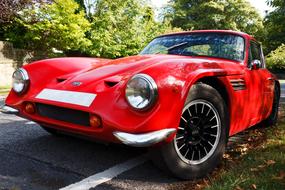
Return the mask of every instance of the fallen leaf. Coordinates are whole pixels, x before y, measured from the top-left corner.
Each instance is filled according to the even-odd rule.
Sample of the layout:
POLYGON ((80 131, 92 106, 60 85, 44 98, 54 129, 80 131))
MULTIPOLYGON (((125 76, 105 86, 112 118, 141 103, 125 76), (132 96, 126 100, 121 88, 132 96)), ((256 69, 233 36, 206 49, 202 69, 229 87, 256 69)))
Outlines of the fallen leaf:
POLYGON ((243 189, 239 186, 238 186, 234 189, 237 190, 245 190, 243 189))
POLYGON ((265 164, 270 165, 274 165, 276 162, 273 160, 269 160, 265 162, 267 163, 265 164))
POLYGON ((254 189, 257 189, 257 186, 254 184, 253 184, 250 186, 254 189))
POLYGON ((273 176, 272 179, 281 180, 285 179, 285 172, 284 171, 280 171, 278 175, 277 176, 273 176))
POLYGON ((259 169, 257 168, 250 168, 250 171, 255 172, 259 171, 259 169))
POLYGON ((259 165, 258 168, 262 169, 266 167, 266 165, 259 165))

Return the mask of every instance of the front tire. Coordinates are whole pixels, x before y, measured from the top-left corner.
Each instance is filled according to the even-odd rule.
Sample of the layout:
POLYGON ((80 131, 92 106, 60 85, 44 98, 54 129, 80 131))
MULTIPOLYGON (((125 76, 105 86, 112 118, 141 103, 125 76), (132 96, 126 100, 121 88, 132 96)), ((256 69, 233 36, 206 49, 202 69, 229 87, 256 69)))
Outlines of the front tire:
POLYGON ((175 137, 171 142, 153 150, 153 161, 161 168, 165 168, 177 177, 186 180, 200 178, 205 176, 215 168, 220 162, 224 153, 228 135, 228 129, 229 125, 227 108, 225 102, 217 90, 210 86, 205 84, 200 83, 195 85, 191 88, 184 106, 179 126, 175 137))

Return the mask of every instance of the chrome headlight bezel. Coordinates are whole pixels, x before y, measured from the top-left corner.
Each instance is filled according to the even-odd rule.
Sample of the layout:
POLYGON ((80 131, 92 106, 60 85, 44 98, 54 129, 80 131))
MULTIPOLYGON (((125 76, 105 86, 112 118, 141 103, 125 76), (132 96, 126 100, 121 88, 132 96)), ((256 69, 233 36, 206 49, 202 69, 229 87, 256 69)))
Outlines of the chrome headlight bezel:
MULTIPOLYGON (((152 77, 146 74, 135 74, 128 82, 125 91, 125 96, 128 103, 132 108, 138 111, 145 111, 151 108, 156 103, 158 96, 158 88, 156 83, 152 77), (134 95, 134 90, 130 90, 135 88, 132 85, 133 81, 141 82, 145 83, 147 85, 148 89, 144 89, 148 91, 147 93, 149 98, 147 100, 149 100, 143 106, 135 105, 135 102, 130 99, 130 95, 134 95)), ((145 101, 146 99, 142 99, 145 101)), ((143 95, 141 94, 140 94, 141 96, 143 95)), ((141 104, 143 101, 140 103, 141 104)))
POLYGON ((13 91, 18 94, 22 94, 26 92, 29 86, 30 80, 29 76, 27 72, 24 68, 19 68, 21 69, 18 69, 13 73, 12 78, 13 79, 12 86, 13 91), (15 86, 18 85, 20 86, 15 86))

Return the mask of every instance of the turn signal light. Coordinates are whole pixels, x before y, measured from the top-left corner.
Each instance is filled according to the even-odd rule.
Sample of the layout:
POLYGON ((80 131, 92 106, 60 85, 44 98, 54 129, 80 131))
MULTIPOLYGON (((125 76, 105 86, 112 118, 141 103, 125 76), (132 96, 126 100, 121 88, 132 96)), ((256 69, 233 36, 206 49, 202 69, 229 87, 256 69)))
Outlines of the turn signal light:
POLYGON ((29 114, 34 114, 36 111, 34 104, 30 103, 26 103, 25 107, 25 111, 29 114))
POLYGON ((99 117, 95 115, 90 115, 90 125, 91 127, 100 128, 102 123, 101 124, 101 119, 99 117))

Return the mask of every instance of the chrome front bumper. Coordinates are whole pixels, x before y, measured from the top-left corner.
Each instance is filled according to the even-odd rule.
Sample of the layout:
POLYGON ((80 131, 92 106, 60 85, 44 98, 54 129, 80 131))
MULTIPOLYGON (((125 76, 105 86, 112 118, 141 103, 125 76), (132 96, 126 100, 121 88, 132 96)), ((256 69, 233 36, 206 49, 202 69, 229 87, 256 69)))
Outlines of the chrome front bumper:
POLYGON ((1 112, 5 114, 18 114, 19 112, 19 110, 13 108, 5 105, 4 105, 0 107, 0 112, 1 112))
POLYGON ((157 143, 162 141, 169 137, 171 135, 177 130, 173 128, 169 128, 171 129, 165 129, 148 133, 140 134, 133 134, 121 132, 115 132, 113 133, 115 137, 121 141, 122 143, 130 146, 139 147, 145 147, 150 146, 157 143))

